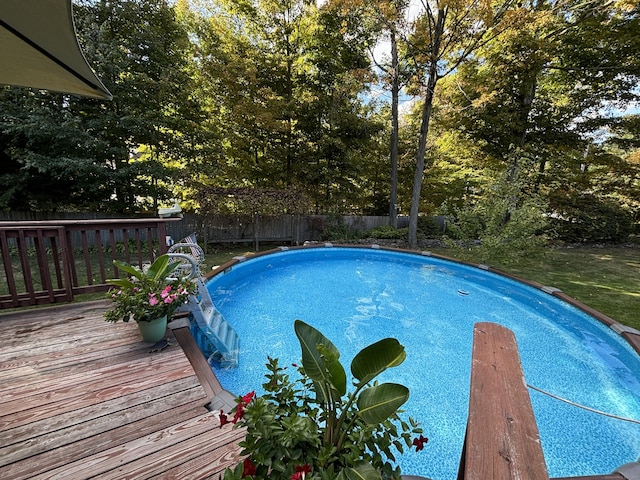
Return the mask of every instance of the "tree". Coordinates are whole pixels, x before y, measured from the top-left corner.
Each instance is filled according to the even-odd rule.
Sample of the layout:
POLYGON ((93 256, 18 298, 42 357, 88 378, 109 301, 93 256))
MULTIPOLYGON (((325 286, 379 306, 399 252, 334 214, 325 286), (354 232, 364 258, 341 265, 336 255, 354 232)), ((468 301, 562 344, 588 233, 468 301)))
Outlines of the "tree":
POLYGON ((305 1, 265 2, 221 2, 213 12, 202 15, 196 31, 198 56, 207 95, 213 96, 218 103, 216 114, 225 128, 226 141, 223 146, 224 173, 209 180, 210 184, 223 188, 247 186, 272 189, 302 188, 308 191, 314 202, 316 211, 339 210, 350 207, 351 200, 358 197, 357 187, 366 167, 359 159, 367 155, 371 140, 382 127, 359 97, 370 79, 364 39, 369 31, 362 24, 358 11, 340 11, 327 6, 320 8, 305 1))
POLYGON ((372 26, 372 44, 369 48, 369 54, 374 67, 378 70, 378 80, 379 86, 389 89, 391 93, 391 102, 390 109, 381 109, 390 116, 391 121, 388 144, 390 171, 388 203, 389 224, 397 228, 397 216, 399 208, 398 191, 399 145, 399 104, 400 94, 407 80, 406 38, 408 34, 409 24, 407 18, 409 2, 405 0, 377 0, 373 2, 360 0, 333 0, 332 5, 343 10, 356 9, 362 9, 364 18, 368 19, 372 26), (375 41, 376 47, 389 43, 389 53, 381 54, 372 46, 375 41))
POLYGON ((101 210, 113 187, 110 170, 93 156, 107 146, 85 129, 81 118, 75 115, 67 98, 60 94, 52 94, 5 87, 0 90, 0 159, 0 184, 2 191, 0 198, 0 207, 7 209, 43 211, 51 210, 53 206, 64 210, 73 209, 101 210))
POLYGON ((380 58, 376 58, 376 53, 373 48, 369 48, 370 56, 374 65, 380 71, 379 75, 382 85, 391 91, 391 99, 390 112, 391 120, 389 146, 390 179, 389 203, 388 208, 389 222, 391 226, 397 227, 398 200, 398 166, 399 144, 399 101, 401 89, 406 84, 406 59, 402 53, 407 49, 402 47, 406 41, 408 25, 407 14, 409 3, 405 0, 381 0, 373 2, 364 2, 357 0, 341 0, 334 2, 344 8, 364 8, 368 17, 372 17, 373 31, 377 33, 377 43, 388 42, 390 51, 388 56, 384 55, 380 58))
POLYGON ((185 158, 196 158, 198 149, 207 141, 205 133, 200 127, 201 111, 198 101, 192 95, 191 81, 187 71, 189 43, 186 32, 176 21, 174 10, 163 0, 79 2, 74 9, 79 39, 90 62, 115 97, 110 102, 12 88, 2 89, 3 114, 0 120, 0 136, 3 154, 10 160, 1 182, 8 186, 3 197, 5 207, 51 210, 56 208, 125 211, 157 206, 158 199, 173 197, 173 182, 180 182, 179 174, 185 158))
POLYGON ((528 182, 522 182, 523 188, 555 197, 574 191, 573 198, 578 198, 585 191, 600 191, 603 199, 607 196, 606 189, 614 189, 611 177, 630 178, 629 164, 604 154, 593 139, 603 130, 623 123, 609 113, 614 106, 622 109, 638 96, 634 88, 639 79, 638 45, 632 40, 639 28, 638 9, 620 2, 543 2, 524 3, 512 18, 511 28, 503 32, 500 37, 484 45, 444 83, 437 118, 440 127, 457 136, 460 142, 474 145, 484 162, 508 171, 508 179, 529 177, 528 182), (608 171, 608 179, 594 174, 608 171))
POLYGON ((199 145, 206 142, 205 133, 198 127, 202 116, 199 100, 192 96, 193 87, 188 68, 190 45, 186 30, 178 23, 174 9, 164 0, 149 0, 109 2, 103 0, 99 2, 85 1, 76 10, 76 17, 84 47, 99 75, 114 95, 113 102, 101 103, 82 99, 73 102, 73 107, 95 134, 107 144, 108 148, 99 158, 112 169, 117 180, 110 206, 119 211, 128 211, 149 198, 156 209, 158 199, 173 197, 171 183, 178 169, 168 163, 172 160, 180 165, 187 156, 195 156, 199 145))
POLYGON ((412 57, 416 65, 415 87, 422 97, 422 110, 412 194, 409 224, 409 246, 413 248, 417 247, 417 224, 424 171, 427 140, 436 87, 439 81, 457 69, 486 41, 500 32, 498 27, 504 16, 515 2, 511 0, 505 0, 496 4, 475 0, 452 2, 443 0, 424 1, 424 10, 416 20, 411 45, 412 57))

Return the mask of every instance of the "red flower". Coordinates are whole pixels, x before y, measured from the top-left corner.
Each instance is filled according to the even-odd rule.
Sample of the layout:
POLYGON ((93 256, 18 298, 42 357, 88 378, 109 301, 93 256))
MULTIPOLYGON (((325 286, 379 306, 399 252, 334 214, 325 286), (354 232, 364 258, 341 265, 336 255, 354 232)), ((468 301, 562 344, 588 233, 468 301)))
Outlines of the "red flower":
POLYGON ((418 436, 420 437, 414 439, 412 443, 415 447, 416 445, 416 451, 419 451, 423 449, 425 444, 428 442, 428 438, 423 437, 423 435, 418 436))
POLYGON ((244 415, 244 404, 240 403, 236 406, 236 410, 234 416, 231 423, 236 424, 244 415))
POLYGON ((226 414, 225 415, 222 409, 221 409, 219 413, 220 427, 224 426, 225 424, 229 423, 229 422, 228 418, 226 414))
POLYGON ((244 462, 243 463, 243 472, 242 477, 248 476, 252 476, 256 474, 257 473, 256 468, 256 466, 252 464, 251 460, 249 458, 245 458, 244 462))
POLYGON ((236 407, 234 416, 231 423, 236 423, 244 416, 245 408, 251 401, 255 396, 255 392, 251 391, 239 399, 236 407))
POLYGON ((252 391, 241 397, 241 403, 245 404, 243 405, 248 405, 255 396, 255 391, 252 391))
POLYGON ((305 464, 305 465, 295 467, 295 472, 290 478, 290 480, 304 480, 307 473, 311 473, 311 468, 309 464, 305 464))

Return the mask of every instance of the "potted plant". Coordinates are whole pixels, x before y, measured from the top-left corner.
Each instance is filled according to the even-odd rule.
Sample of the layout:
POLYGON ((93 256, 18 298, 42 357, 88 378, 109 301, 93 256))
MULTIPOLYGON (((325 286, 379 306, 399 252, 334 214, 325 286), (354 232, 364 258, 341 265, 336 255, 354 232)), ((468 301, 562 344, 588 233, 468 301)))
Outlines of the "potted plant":
POLYGON ((406 356, 404 348, 396 339, 386 338, 366 347, 355 356, 351 364, 351 372, 354 378, 351 392, 347 391, 347 375, 339 360, 340 354, 334 344, 313 327, 297 319, 294 328, 302 349, 302 366, 294 365, 300 375, 299 379, 292 381, 284 368, 278 365, 278 360, 269 358, 267 380, 263 387, 266 393, 257 398, 253 391, 239 398, 231 417, 220 411, 220 424, 232 423, 246 428, 245 438, 240 444, 246 457, 242 463, 224 473, 224 480, 238 480, 250 478, 256 480, 277 479, 306 480, 388 480, 401 478, 400 468, 395 465, 395 453, 402 453, 404 448, 422 450, 427 441, 417 423, 410 418, 408 423, 399 418, 399 409, 410 396, 406 386, 394 383, 378 383, 374 379, 383 372, 402 363, 406 356))
POLYGON ((128 322, 132 319, 136 321, 144 341, 151 342, 159 341, 165 336, 167 319, 173 315, 177 308, 188 301, 190 295, 194 295, 198 284, 187 278, 179 278, 171 277, 171 273, 179 266, 180 262, 171 262, 167 254, 159 256, 147 269, 140 269, 128 264, 113 260, 114 265, 119 269, 129 274, 130 278, 120 278, 107 281, 116 287, 109 290, 108 297, 115 305, 105 313, 105 321, 116 322, 120 320, 128 322))

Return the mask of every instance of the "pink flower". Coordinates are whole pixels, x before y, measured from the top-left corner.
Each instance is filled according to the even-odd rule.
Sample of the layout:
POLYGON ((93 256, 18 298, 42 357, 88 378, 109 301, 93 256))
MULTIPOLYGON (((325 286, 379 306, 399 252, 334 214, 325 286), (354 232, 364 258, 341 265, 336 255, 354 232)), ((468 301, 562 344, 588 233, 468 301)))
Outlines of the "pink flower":
POLYGON ((158 305, 159 301, 155 296, 155 294, 149 294, 149 304, 152 306, 158 305))
POLYGON ((175 296, 166 296, 168 297, 164 297, 164 302, 165 304, 169 304, 173 302, 175 300, 175 296))
POLYGON ((161 295, 161 296, 163 299, 168 297, 171 290, 171 286, 169 285, 168 285, 162 290, 161 295))

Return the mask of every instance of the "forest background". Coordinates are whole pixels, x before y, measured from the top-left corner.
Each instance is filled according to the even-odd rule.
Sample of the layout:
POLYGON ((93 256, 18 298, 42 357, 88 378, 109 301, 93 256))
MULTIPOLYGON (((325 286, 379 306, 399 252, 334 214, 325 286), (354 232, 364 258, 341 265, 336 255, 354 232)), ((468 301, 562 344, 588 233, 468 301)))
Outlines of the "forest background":
POLYGON ((105 101, 13 87, 0 87, 0 209, 23 211, 151 212, 177 198, 185 210, 203 213, 264 214, 297 213, 387 215, 395 227, 398 213, 410 215, 409 243, 415 243, 418 216, 447 215, 458 237, 503 242, 505 238, 554 236, 569 241, 623 241, 640 230, 640 6, 633 0, 427 0, 416 4, 405 0, 331 0, 321 3, 305 0, 120 0, 78 0, 74 2, 75 26, 86 57, 115 98, 105 101))

